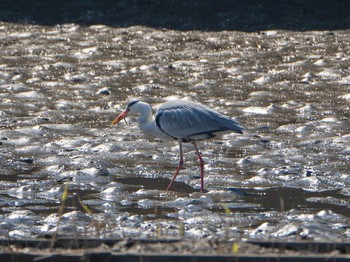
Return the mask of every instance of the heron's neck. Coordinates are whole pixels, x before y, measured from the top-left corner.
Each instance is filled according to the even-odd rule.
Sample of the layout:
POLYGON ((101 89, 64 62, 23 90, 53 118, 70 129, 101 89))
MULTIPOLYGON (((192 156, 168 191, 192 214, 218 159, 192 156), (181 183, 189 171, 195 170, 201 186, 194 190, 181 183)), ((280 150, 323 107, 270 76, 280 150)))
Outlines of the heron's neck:
POLYGON ((152 111, 150 107, 148 110, 141 111, 139 116, 138 119, 138 123, 141 129, 142 129, 142 127, 151 123, 152 123, 153 119, 152 111))
POLYGON ((152 113, 152 109, 150 105, 145 103, 139 102, 136 108, 134 108, 134 112, 139 113, 138 120, 138 124, 140 129, 144 132, 152 136, 160 138, 164 140, 168 140, 172 138, 166 134, 159 129, 156 124, 152 113))

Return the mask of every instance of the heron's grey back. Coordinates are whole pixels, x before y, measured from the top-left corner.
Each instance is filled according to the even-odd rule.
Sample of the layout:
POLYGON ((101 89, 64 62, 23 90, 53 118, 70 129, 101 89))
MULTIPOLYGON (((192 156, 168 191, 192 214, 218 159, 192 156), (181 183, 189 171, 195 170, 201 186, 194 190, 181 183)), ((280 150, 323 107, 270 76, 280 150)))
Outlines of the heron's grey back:
POLYGON ((207 134, 211 135, 216 132, 226 131, 230 130, 241 134, 244 127, 235 121, 213 110, 206 106, 190 101, 177 100, 167 102, 160 106, 156 115, 156 125, 164 132, 175 138, 191 140, 191 136, 194 136, 203 134, 207 134))

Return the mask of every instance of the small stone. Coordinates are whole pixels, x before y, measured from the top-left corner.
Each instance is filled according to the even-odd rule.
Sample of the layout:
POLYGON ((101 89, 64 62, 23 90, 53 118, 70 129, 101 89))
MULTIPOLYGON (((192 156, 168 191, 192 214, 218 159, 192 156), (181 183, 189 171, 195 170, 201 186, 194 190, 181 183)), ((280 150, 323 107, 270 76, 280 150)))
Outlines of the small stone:
POLYGON ((33 164, 34 163, 34 159, 32 158, 20 158, 19 161, 22 162, 30 164, 33 164))

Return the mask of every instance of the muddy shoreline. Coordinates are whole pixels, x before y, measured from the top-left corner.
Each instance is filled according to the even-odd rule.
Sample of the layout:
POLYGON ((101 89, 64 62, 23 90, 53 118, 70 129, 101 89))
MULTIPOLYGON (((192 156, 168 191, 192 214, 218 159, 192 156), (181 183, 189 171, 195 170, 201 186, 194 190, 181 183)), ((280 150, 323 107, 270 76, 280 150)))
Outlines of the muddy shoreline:
MULTIPOLYGON (((321 255, 315 249, 301 250, 263 247, 248 242, 256 241, 316 243, 350 243, 350 205, 349 158, 350 153, 349 94, 350 33, 344 13, 348 14, 345 2, 339 1, 328 10, 322 0, 319 5, 306 6, 276 20, 264 14, 265 6, 255 9, 256 3, 251 1, 245 8, 263 11, 249 14, 246 21, 239 16, 229 21, 225 5, 216 7, 218 12, 212 12, 204 24, 196 12, 189 20, 179 24, 185 16, 180 6, 167 16, 161 16, 163 9, 153 1, 149 1, 151 12, 142 17, 141 1, 135 1, 135 8, 128 9, 125 1, 118 1, 121 13, 108 23, 117 9, 104 12, 91 5, 77 10, 80 1, 71 1, 51 17, 44 16, 42 10, 51 10, 58 2, 48 7, 35 3, 27 9, 14 7, 11 2, 0 11, 0 75, 0 240, 41 241, 43 236, 50 238, 57 232, 59 236, 72 239, 125 239, 119 243, 95 248, 96 253, 111 259, 110 254, 125 252, 140 259, 139 254, 154 253, 182 254, 200 260, 202 254, 223 256, 225 261, 239 257, 241 261, 252 255, 279 259, 300 256, 330 257, 334 259, 348 259, 349 252, 334 248, 321 255), (237 119, 248 128, 243 135, 226 135, 222 139, 203 142, 200 146, 205 163, 205 193, 200 193, 197 159, 190 147, 185 147, 186 169, 181 172, 171 192, 164 191, 176 168, 178 149, 176 143, 168 143, 143 135, 133 117, 113 128, 109 125, 130 99, 142 99, 156 107, 161 103, 176 98, 195 100, 237 119), (164 244, 161 239, 182 239, 164 244), (345 5, 340 13, 332 12, 340 9, 340 3, 345 5), (333 13, 320 21, 325 13, 333 13)), ((62 255, 67 249, 39 251, 36 247, 13 243, 2 247, 2 253, 16 254, 35 253, 29 260, 37 256, 62 255)), ((197 1, 190 1, 188 12, 193 11, 197 1)), ((78 257, 92 250, 81 249, 78 257)), ((204 12, 209 12, 210 5, 203 5, 204 12)))
POLYGON ((6 242, 2 241, 2 249, 0 253, 0 258, 4 259, 9 258, 19 261, 31 261, 37 259, 45 259, 45 261, 89 261, 93 260, 104 261, 138 261, 141 259, 144 261, 177 261, 181 258, 181 261, 219 261, 237 260, 242 261, 269 261, 273 260, 284 261, 288 261, 294 259, 293 261, 305 261, 305 259, 316 261, 324 261, 325 256, 333 259, 331 261, 342 261, 349 258, 349 244, 338 243, 287 242, 227 242, 200 240, 193 242, 191 241, 170 239, 166 240, 124 240, 62 239, 58 239, 54 248, 47 248, 51 246, 51 241, 12 241, 6 242))

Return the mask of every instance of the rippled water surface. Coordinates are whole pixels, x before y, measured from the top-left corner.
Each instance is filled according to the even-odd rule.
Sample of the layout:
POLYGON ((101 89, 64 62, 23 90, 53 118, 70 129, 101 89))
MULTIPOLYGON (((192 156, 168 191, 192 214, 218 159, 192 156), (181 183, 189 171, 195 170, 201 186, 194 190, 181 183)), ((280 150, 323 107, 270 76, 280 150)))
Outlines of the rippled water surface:
POLYGON ((99 25, 85 27, 74 24, 54 26, 41 26, 0 23, 0 238, 20 238, 37 237, 57 231, 68 236, 154 238, 174 237, 231 239, 236 238, 279 238, 323 240, 349 240, 350 198, 349 160, 350 148, 349 106, 350 96, 349 57, 350 48, 349 31, 315 32, 266 31, 257 33, 247 33, 231 31, 215 32, 161 30, 144 27, 115 28, 99 25), (173 98, 184 98, 198 101, 239 120, 248 130, 242 135, 228 134, 221 139, 199 143, 206 165, 205 185, 207 192, 200 193, 199 167, 192 146, 185 146, 185 170, 181 171, 169 194, 164 191, 178 163, 178 143, 164 142, 148 137, 139 131, 134 117, 111 128, 110 123, 124 108, 127 102, 135 98, 141 99, 155 106, 173 98), (61 216, 57 214, 65 187, 69 194, 61 216))

